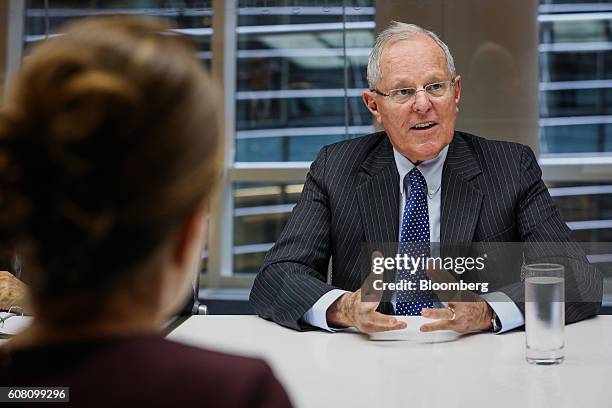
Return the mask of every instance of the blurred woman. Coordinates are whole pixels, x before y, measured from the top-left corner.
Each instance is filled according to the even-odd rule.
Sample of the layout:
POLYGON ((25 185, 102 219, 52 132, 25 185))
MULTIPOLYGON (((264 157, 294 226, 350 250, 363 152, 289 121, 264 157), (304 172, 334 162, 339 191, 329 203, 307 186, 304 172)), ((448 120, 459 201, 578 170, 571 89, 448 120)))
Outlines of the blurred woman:
POLYGON ((184 39, 157 21, 129 18, 108 18, 81 21, 65 29, 65 34, 42 42, 28 57, 0 114, 0 244, 20 253, 25 280, 31 284, 31 302, 35 317, 31 326, 0 349, 0 383, 4 386, 70 386, 70 401, 77 406, 289 406, 287 396, 264 361, 214 353, 165 340, 159 332, 164 320, 182 304, 190 288, 190 276, 196 268, 207 234, 207 201, 219 172, 221 142, 217 131, 215 106, 218 102, 210 80, 184 39))

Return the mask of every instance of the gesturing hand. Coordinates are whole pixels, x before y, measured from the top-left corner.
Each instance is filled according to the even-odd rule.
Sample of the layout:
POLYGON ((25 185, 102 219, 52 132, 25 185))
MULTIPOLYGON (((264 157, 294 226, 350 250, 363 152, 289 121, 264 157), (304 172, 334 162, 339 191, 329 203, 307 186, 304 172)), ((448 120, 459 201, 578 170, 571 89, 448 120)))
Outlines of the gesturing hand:
MULTIPOLYGON (((422 325, 420 329, 423 332, 439 330, 453 330, 459 333, 477 332, 490 329, 492 325, 493 310, 478 294, 466 291, 447 292, 436 292, 439 298, 448 300, 448 308, 428 308, 421 311, 422 316, 433 319, 441 319, 437 321, 422 325)), ((448 271, 442 270, 431 269, 426 272, 433 282, 443 282, 450 283, 457 281, 448 271)))
POLYGON ((26 300, 28 292, 28 287, 22 282, 10 273, 7 271, 0 271, 0 309, 5 310, 9 309, 12 306, 17 305, 23 308, 27 307, 26 300))
POLYGON ((440 319, 438 321, 422 325, 420 329, 422 332, 426 332, 438 330, 453 330, 459 333, 466 333, 487 330, 491 328, 492 311, 489 305, 483 300, 477 300, 465 302, 448 302, 448 308, 430 308, 421 310, 422 316, 433 319, 440 319))
MULTIPOLYGON (((361 332, 368 333, 402 329, 406 327, 406 323, 398 320, 393 316, 383 314, 376 311, 382 297, 382 291, 377 291, 373 289, 373 280, 380 279, 378 275, 371 272, 364 282, 361 288, 354 292, 349 292, 344 294, 339 298, 328 308, 326 316, 328 324, 337 326, 354 327, 361 332)), ((372 255, 372 259, 379 258, 383 256, 381 252, 375 251, 372 255)))
POLYGON ((362 290, 358 289, 357 291, 344 294, 331 305, 327 312, 327 318, 328 324, 339 326, 352 326, 356 328, 361 332, 368 333, 385 331, 402 329, 406 327, 406 323, 398 320, 393 316, 383 314, 376 311, 379 301, 371 302, 362 301, 362 290))

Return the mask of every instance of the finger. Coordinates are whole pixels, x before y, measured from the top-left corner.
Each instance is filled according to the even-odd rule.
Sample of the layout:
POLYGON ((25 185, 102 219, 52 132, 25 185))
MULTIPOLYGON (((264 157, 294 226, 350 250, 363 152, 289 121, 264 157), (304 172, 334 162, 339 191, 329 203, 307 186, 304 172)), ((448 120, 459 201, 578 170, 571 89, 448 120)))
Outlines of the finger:
POLYGON ((372 252, 371 257, 371 261, 370 270, 368 274, 361 287, 363 290, 362 299, 360 300, 370 302, 378 302, 382 299, 383 291, 375 289, 374 281, 378 280, 382 280, 382 275, 374 272, 374 260, 383 258, 383 253, 377 250, 372 252))
POLYGON ((376 250, 372 252, 372 256, 371 257, 372 259, 379 258, 383 258, 383 253, 381 251, 377 250, 376 250))
POLYGON ((406 325, 405 321, 398 320, 395 316, 389 315, 374 311, 374 312, 370 313, 366 315, 365 320, 371 323, 390 326, 400 325, 405 327, 406 325))
POLYGON ((406 328, 406 323, 397 321, 399 323, 392 325, 382 325, 371 323, 365 323, 359 328, 361 332, 368 333, 381 332, 399 330, 406 328))
POLYGON ((441 319, 448 320, 453 319, 453 312, 448 308, 424 308, 421 312, 421 316, 433 319, 441 319))
POLYGON ((399 320, 392 316, 383 314, 378 312, 374 312, 366 316, 363 322, 362 326, 369 332, 378 332, 383 331, 398 330, 406 328, 407 326, 406 322, 399 320))
POLYGON ((453 320, 438 320, 438 321, 422 325, 420 328, 421 333, 422 332, 428 332, 440 330, 455 330, 455 321, 453 320))

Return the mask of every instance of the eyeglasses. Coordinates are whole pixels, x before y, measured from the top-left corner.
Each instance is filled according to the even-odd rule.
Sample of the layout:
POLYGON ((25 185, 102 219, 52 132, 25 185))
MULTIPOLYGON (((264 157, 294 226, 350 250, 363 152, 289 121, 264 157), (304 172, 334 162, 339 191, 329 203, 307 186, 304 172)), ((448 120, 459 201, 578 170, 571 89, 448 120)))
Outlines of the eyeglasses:
POLYGON ((428 84, 421 89, 413 88, 403 88, 390 90, 388 93, 384 93, 376 89, 370 89, 370 91, 374 92, 381 96, 388 97, 393 101, 399 104, 403 104, 407 102, 414 103, 417 93, 423 91, 431 98, 440 98, 446 95, 450 87, 455 85, 455 79, 452 80, 428 84))

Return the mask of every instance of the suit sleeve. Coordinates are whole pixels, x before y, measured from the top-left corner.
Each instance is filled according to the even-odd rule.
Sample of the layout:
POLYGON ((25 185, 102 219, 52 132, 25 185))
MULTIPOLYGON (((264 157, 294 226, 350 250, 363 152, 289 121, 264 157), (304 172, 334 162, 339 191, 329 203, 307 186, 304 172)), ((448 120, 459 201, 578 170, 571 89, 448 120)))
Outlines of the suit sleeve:
MULTIPOLYGON (((583 251, 571 236, 571 232, 561 217, 542 179, 542 173, 534 154, 529 147, 523 146, 521 156, 521 194, 516 211, 519 234, 521 239, 525 244, 525 263, 540 262, 562 263, 565 267, 566 322, 569 323, 581 320, 598 313, 600 308, 603 291, 603 280, 600 271, 589 263, 583 251)), ((501 290, 511 298, 524 314, 524 286, 522 282, 510 285, 501 290)))
POLYGON ((329 199, 325 187, 325 170, 327 150, 323 148, 311 166, 300 198, 278 240, 265 257, 264 262, 255 280, 249 301, 259 316, 285 326, 298 330, 308 330, 313 328, 301 320, 305 312, 311 308, 320 297, 335 287, 325 284, 330 256, 330 214, 329 199))

